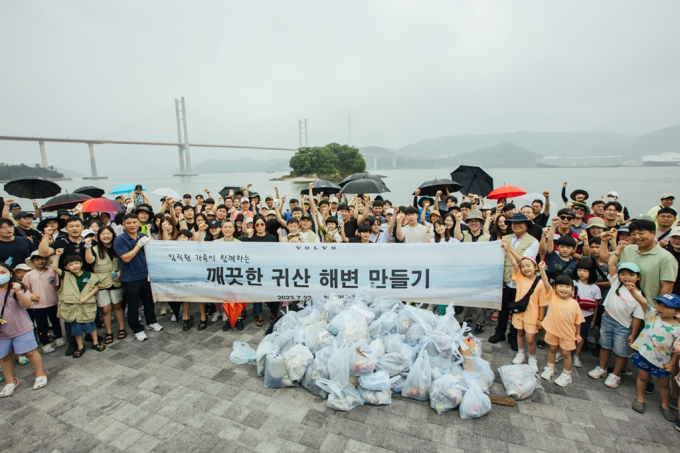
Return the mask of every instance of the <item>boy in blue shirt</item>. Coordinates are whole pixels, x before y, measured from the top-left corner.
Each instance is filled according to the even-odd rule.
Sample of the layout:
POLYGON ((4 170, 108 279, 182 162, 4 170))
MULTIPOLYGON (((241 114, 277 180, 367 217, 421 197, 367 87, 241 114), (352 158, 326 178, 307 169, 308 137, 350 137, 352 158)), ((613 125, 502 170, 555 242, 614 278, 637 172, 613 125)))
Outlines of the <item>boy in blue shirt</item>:
POLYGON ((558 275, 565 275, 571 278, 577 263, 572 259, 572 254, 576 247, 576 240, 570 236, 560 236, 556 243, 554 242, 555 230, 560 219, 555 217, 552 221, 552 227, 548 229, 547 236, 546 258, 547 270, 547 274, 551 281, 555 279, 558 275))

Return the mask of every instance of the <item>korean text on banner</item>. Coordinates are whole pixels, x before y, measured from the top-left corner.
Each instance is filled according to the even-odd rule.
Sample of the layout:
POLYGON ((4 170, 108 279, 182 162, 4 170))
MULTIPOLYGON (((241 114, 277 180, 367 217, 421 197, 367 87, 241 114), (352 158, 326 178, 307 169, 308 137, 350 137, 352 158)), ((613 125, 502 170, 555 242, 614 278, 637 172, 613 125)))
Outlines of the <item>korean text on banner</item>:
POLYGON ((320 299, 334 292, 338 297, 354 296, 359 289, 369 289, 375 297, 387 296, 404 301, 445 304, 455 301, 457 305, 500 309, 503 271, 503 253, 496 243, 462 243, 442 245, 422 244, 294 244, 152 241, 144 247, 155 301, 220 302, 253 302, 320 299))

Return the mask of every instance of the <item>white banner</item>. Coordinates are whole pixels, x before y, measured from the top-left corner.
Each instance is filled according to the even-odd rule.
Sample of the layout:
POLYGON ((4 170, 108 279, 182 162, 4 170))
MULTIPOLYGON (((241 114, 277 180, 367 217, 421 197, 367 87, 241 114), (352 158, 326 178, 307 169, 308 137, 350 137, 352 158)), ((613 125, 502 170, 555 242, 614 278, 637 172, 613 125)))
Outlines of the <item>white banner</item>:
POLYGON ((503 252, 497 243, 416 244, 321 244, 152 241, 146 245, 145 251, 155 301, 222 302, 254 302, 320 299, 333 293, 340 297, 354 296, 359 290, 368 289, 376 297, 387 296, 404 301, 444 304, 454 301, 458 305, 500 309, 503 273, 503 252))

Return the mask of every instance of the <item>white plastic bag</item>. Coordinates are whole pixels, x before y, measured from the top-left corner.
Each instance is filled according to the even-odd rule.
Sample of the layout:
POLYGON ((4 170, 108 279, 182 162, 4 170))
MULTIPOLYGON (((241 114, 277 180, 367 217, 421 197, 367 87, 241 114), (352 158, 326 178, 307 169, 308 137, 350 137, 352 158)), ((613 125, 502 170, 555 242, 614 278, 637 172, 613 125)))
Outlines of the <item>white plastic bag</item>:
POLYGON ((395 311, 389 311, 384 313, 376 320, 372 322, 369 326, 369 334, 373 337, 378 337, 383 336, 389 333, 396 332, 397 328, 397 322, 398 316, 395 311))
POLYGON ((343 300, 336 298, 334 294, 331 294, 329 300, 323 306, 321 310, 321 316, 323 320, 329 323, 340 313, 345 309, 345 304, 343 300))
POLYGON ((460 381, 450 374, 446 374, 432 381, 430 392, 430 403, 432 408, 439 414, 457 408, 461 402, 463 397, 463 388, 460 384, 460 381))
POLYGON ((408 366, 408 358, 399 352, 393 353, 388 353, 381 357, 378 361, 376 368, 378 370, 383 370, 387 371, 390 376, 394 376, 398 374, 408 366))
POLYGON ((391 395, 392 393, 389 388, 385 390, 372 390, 366 389, 359 385, 358 391, 362 399, 365 404, 374 405, 391 405, 391 395))
POLYGON ((344 310, 335 316, 332 321, 329 322, 328 327, 329 332, 334 335, 338 335, 341 328, 346 324, 352 321, 357 319, 361 319, 361 316, 357 312, 349 310, 344 310))
POLYGON ((403 343, 402 335, 396 334, 390 334, 382 338, 386 354, 387 353, 396 352, 401 352, 401 347, 403 343))
POLYGON ((329 374, 329 379, 337 384, 341 387, 343 387, 349 383, 349 365, 350 357, 354 347, 347 343, 343 343, 334 347, 332 355, 329 358, 327 363, 329 374))
POLYGON ((328 392, 327 405, 330 409, 341 411, 348 411, 356 407, 364 404, 360 394, 354 386, 348 383, 344 387, 330 380, 323 379, 319 379, 316 383, 319 387, 328 392))
POLYGON ((474 357, 472 360, 474 365, 475 373, 479 374, 482 378, 486 385, 489 389, 493 384, 495 377, 494 373, 488 361, 485 360, 480 357, 474 357))
POLYGON ((472 380, 468 382, 468 388, 463 397, 459 407, 460 419, 466 419, 479 418, 487 414, 491 409, 491 402, 489 397, 481 390, 476 381, 472 380))
POLYGON ((432 379, 430 363, 429 362, 429 356, 426 350, 422 350, 411 369, 402 388, 402 396, 415 399, 422 401, 426 401, 429 397, 429 393, 432 379))
POLYGON ((298 381, 302 379, 308 366, 313 362, 314 357, 310 350, 305 345, 299 344, 294 346, 283 355, 283 358, 286 364, 288 375, 291 380, 298 381))
POLYGON ((356 315, 353 319, 343 325, 339 330, 337 337, 340 340, 344 340, 350 342, 357 342, 361 340, 370 341, 370 337, 368 331, 368 327, 362 318, 356 315))
POLYGON ((230 355, 230 359, 233 363, 242 364, 252 362, 256 360, 256 352, 248 343, 239 341, 235 341, 233 344, 233 350, 230 355))
POLYGON ((264 384, 266 388, 273 388, 273 389, 296 386, 295 385, 292 380, 288 377, 285 363, 281 356, 273 354, 268 354, 266 360, 266 364, 264 378, 264 384))
POLYGON ((498 368, 501 381, 505 389, 507 396, 517 400, 525 399, 531 396, 536 388, 542 388, 531 366, 526 364, 520 365, 508 365, 498 368))
POLYGON ((363 318, 367 326, 371 324, 376 316, 365 304, 358 302, 353 305, 349 307, 349 310, 355 312, 362 318, 363 318))
POLYGON ((373 301, 369 306, 369 307, 376 315, 378 317, 382 316, 384 313, 402 308, 403 304, 400 300, 385 298, 381 298, 373 301))
POLYGON ((274 343, 274 339, 277 334, 270 334, 263 339, 258 346, 256 353, 257 366, 257 370, 258 376, 264 376, 265 367, 266 363, 266 356, 273 353, 274 354, 278 352, 278 350, 274 343))
POLYGON ((359 379, 359 384, 364 388, 370 390, 390 390, 390 376, 386 371, 382 370, 368 375, 360 376, 359 379))
POLYGON ((328 379, 329 376, 327 368, 322 359, 316 358, 313 362, 307 369, 301 381, 301 385, 313 394, 320 397, 324 398, 329 394, 315 383, 320 379, 328 379))
POLYGON ((377 360, 371 353, 370 349, 366 343, 363 341, 356 345, 350 356, 349 368, 352 375, 359 376, 374 373, 377 360))
POLYGON ((376 338, 376 339, 372 341, 369 345, 370 348, 374 356, 379 359, 381 357, 386 353, 384 346, 384 342, 383 342, 382 338, 376 338))
POLYGON ((284 332, 290 330, 296 329, 300 324, 297 317, 297 313, 293 311, 288 310, 277 322, 274 326, 273 331, 276 332, 284 332))

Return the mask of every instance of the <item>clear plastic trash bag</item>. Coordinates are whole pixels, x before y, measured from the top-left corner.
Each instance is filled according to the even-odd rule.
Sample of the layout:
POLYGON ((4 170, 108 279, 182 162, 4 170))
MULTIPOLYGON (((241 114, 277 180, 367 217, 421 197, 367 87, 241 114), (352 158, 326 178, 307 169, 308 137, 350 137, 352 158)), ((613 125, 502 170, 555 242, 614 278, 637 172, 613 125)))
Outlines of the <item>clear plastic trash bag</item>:
POLYGON ((429 355, 426 350, 422 350, 411 368, 402 388, 402 396, 415 399, 422 401, 428 400, 432 378, 432 374, 429 359, 429 355))
POLYGON ((348 383, 344 387, 330 380, 323 379, 319 379, 316 383, 319 387, 328 392, 327 405, 330 409, 341 411, 348 411, 364 404, 362 397, 354 386, 348 383))
POLYGON ((256 360, 256 350, 250 347, 248 343, 239 341, 235 341, 233 344, 233 350, 230 355, 230 359, 233 363, 242 364, 252 362, 256 360))
POLYGON ((543 388, 537 378, 535 373, 531 366, 526 364, 519 365, 509 365, 503 366, 498 369, 501 381, 504 387, 507 396, 517 400, 524 399, 530 397, 537 388, 543 388))

